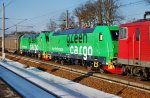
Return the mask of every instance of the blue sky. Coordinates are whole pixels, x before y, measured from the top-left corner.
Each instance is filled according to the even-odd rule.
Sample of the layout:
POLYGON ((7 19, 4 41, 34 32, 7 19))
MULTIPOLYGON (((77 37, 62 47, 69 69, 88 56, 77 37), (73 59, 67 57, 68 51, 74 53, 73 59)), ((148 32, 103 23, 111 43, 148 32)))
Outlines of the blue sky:
MULTIPOLYGON (((6 28, 7 28, 21 22, 17 27, 18 32, 19 31, 32 31, 30 30, 39 31, 46 30, 46 24, 52 19, 58 20, 61 13, 66 12, 64 11, 69 10, 70 14, 73 10, 73 9, 80 5, 85 3, 85 2, 89 0, 4 0, 4 2, 6 6, 6 18, 8 18, 10 19, 6 20, 6 28), (28 20, 25 20, 26 19, 28 20)), ((122 21, 125 22, 126 22, 135 18, 138 19, 143 17, 144 12, 149 10, 150 9, 150 5, 145 3, 144 0, 141 2, 134 4, 131 3, 141 1, 143 0, 119 0, 119 2, 121 5, 128 4, 130 4, 129 5, 121 7, 119 10, 120 14, 124 16, 125 16, 125 20, 122 21)), ((17 29, 14 27, 13 27, 8 30, 7 31, 7 32, 14 31, 17 29)), ((0 7, 2 4, 2 0, 0 0, 0 7)), ((0 8, 0 17, 1 15, 1 6, 0 8)), ((1 27, 1 22, 0 25, 1 27)))
POLYGON ((124 4, 128 4, 129 5, 120 8, 120 11, 123 16, 125 16, 125 18, 124 22, 126 22, 130 20, 137 19, 142 19, 145 12, 146 11, 150 11, 150 4, 149 4, 143 0, 119 0, 121 4, 126 5, 124 4), (133 3, 135 4, 132 4, 133 3))

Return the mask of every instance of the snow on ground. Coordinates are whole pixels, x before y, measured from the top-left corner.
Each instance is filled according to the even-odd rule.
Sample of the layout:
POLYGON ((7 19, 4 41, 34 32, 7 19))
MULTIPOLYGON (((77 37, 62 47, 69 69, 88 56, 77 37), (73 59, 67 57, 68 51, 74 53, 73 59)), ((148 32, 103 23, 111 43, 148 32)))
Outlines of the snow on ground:
POLYGON ((50 91, 64 98, 119 98, 118 96, 111 94, 106 93, 102 91, 97 90, 93 88, 91 88, 81 84, 73 82, 74 81, 69 80, 56 76, 53 75, 46 72, 44 72, 36 68, 32 67, 26 68, 26 69, 23 67, 27 65, 20 64, 20 63, 9 60, 6 61, 8 62, 4 62, 0 61, 0 64, 20 74, 24 77, 25 77, 31 81, 50 91))

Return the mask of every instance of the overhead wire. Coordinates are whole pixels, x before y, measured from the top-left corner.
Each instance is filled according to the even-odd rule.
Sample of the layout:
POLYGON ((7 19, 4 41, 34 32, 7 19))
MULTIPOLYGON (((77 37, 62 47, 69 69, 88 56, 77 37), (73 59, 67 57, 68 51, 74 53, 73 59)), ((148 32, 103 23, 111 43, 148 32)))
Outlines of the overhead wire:
POLYGON ((7 7, 11 4, 17 0, 12 0, 6 4, 5 7, 7 7))
MULTIPOLYGON (((70 5, 72 6, 61 9, 55 10, 51 12, 48 12, 44 14, 33 17, 32 17, 28 19, 33 19, 40 18, 44 16, 46 16, 53 13, 53 14, 64 10, 67 9, 69 9, 75 7, 77 5, 70 5)), ((77 4, 82 4, 84 2, 81 2, 77 4)))
POLYGON ((143 0, 138 0, 140 1, 132 2, 125 4, 120 5, 120 7, 123 7, 131 5, 135 5, 143 3, 143 0))
MULTIPOLYGON (((75 5, 71 6, 66 8, 60 9, 50 12, 46 13, 42 15, 37 16, 29 18, 28 19, 29 21, 33 20, 47 16, 50 14, 51 14, 55 15, 53 14, 61 11, 62 11, 66 9, 69 9, 75 7, 75 5)), ((37 24, 41 23, 41 21, 36 23, 34 23, 36 24, 32 26, 37 26, 37 24)), ((59 21, 59 19, 54 19, 57 21, 59 21)), ((42 21, 46 21, 47 19, 46 20, 42 20, 42 21)), ((81 5, 81 2, 80 3, 81 5)))
MULTIPOLYGON (((144 3, 143 2, 143 0, 138 0, 140 1, 132 2, 125 4, 120 5, 120 7, 125 7, 131 5, 136 5, 144 3)), ((47 14, 52 14, 53 12, 53 14, 57 12, 58 11, 60 12, 60 10, 57 10, 57 11, 51 12, 38 16, 31 18, 29 19, 34 19, 43 17, 49 15, 47 14)), ((55 21, 59 21, 59 19, 54 19, 55 21)), ((37 23, 36 24, 42 23, 41 22, 41 21, 37 23)), ((64 10, 64 9, 60 9, 63 10, 64 10)), ((68 8, 64 8, 66 9, 68 8)), ((119 1, 120 0, 118 0, 118 1, 119 1)), ((133 15, 132 14, 132 16, 133 16, 133 15)))
POLYGON ((7 28, 6 29, 6 30, 16 26, 17 25, 27 20, 28 19, 25 19, 21 21, 7 28))
MULTIPOLYGON (((69 9, 75 6, 74 4, 73 6, 69 7, 70 8, 59 9, 55 11, 49 12, 42 15, 40 15, 33 17, 32 17, 27 20, 31 20, 29 21, 36 19, 44 17, 44 16, 48 16, 50 14, 59 12, 65 9, 69 9)), ((137 5, 143 3, 143 0, 139 0, 139 1, 129 3, 120 5, 120 7, 125 7, 131 5, 137 5)), ((11 1, 7 3, 6 6, 7 7, 15 1, 16 0, 9 0, 11 1)), ((16 18, 8 18, 10 19, 14 19, 16 18)), ((15 19, 17 20, 21 20, 23 19, 15 19)), ((39 24, 41 22, 40 20, 39 24)), ((57 20, 59 19, 54 19, 57 20)), ((37 22, 36 24, 38 24, 37 22)), ((118 1, 119 1, 120 0, 118 0, 118 1)), ((81 2, 80 3, 81 5, 81 2)))
MULTIPOLYGON (((66 8, 58 10, 51 12, 49 12, 45 14, 37 16, 36 16, 28 19, 32 19, 30 20, 43 17, 53 13, 53 14, 57 12, 60 12, 62 10, 71 8, 73 7, 68 7, 70 8, 66 8)), ((135 5, 136 4, 137 5, 142 3, 143 1, 144 0, 140 0, 138 1, 129 3, 120 5, 120 7, 123 7, 131 5, 135 5)), ((58 20, 60 19, 55 19, 58 20)))
MULTIPOLYGON (((142 4, 148 5, 149 4, 145 4, 147 3, 142 0, 138 0, 140 1, 132 2, 125 4, 120 5, 120 7, 123 7, 132 6, 130 5, 134 6, 142 4)), ((125 19, 124 20, 129 20, 127 21, 132 20, 128 17, 134 17, 134 18, 131 19, 136 19, 134 16, 141 15, 145 12, 138 12, 140 13, 131 14, 127 15, 125 19), (130 19, 128 19, 128 18, 129 18, 130 19)))

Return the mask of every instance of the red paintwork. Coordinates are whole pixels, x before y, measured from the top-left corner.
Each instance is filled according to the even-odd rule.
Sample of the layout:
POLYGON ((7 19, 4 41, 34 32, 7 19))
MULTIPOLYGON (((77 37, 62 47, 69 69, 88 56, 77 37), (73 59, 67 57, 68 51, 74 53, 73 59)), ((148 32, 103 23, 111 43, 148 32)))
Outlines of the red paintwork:
POLYGON ((50 59, 45 56, 42 56, 43 59, 47 61, 50 59))
POLYGON ((119 39, 118 55, 118 58, 129 60, 133 60, 133 64, 136 58, 139 58, 139 60, 144 61, 150 61, 150 19, 149 21, 144 20, 140 22, 134 22, 120 25, 120 27, 127 27, 128 29, 128 38, 125 40, 123 40, 119 39), (136 41, 136 29, 139 28, 140 30, 140 41, 136 41))
POLYGON ((122 69, 122 68, 109 69, 108 66, 104 66, 104 69, 109 72, 115 74, 123 74, 122 69))

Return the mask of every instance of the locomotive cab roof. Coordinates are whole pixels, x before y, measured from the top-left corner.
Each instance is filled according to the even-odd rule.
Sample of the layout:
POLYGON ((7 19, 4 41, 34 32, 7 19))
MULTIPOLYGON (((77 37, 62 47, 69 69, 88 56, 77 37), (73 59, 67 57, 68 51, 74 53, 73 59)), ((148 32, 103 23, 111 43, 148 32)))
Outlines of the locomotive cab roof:
POLYGON ((41 31, 41 33, 50 33, 52 31, 41 31))
POLYGON ((14 35, 9 35, 4 38, 6 39, 18 39, 23 35, 21 34, 12 34, 14 35))
POLYGON ((22 37, 27 38, 34 38, 39 36, 39 34, 26 34, 22 37))
POLYGON ((79 28, 77 29, 69 29, 62 31, 56 32, 55 31, 53 35, 55 36, 60 35, 74 34, 87 33, 92 33, 94 30, 94 28, 79 28))
POLYGON ((150 19, 144 19, 140 20, 128 23, 122 24, 121 23, 120 27, 124 27, 129 26, 130 28, 130 26, 143 25, 149 25, 150 23, 150 19))
POLYGON ((150 22, 150 11, 146 11, 144 15, 144 17, 145 18, 141 19, 128 23, 122 24, 119 26, 129 26, 142 25, 149 25, 150 22), (147 17, 148 15, 149 17, 149 18, 147 17))

